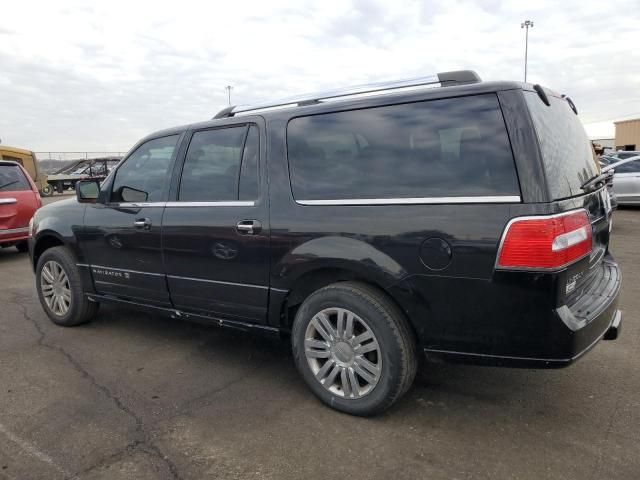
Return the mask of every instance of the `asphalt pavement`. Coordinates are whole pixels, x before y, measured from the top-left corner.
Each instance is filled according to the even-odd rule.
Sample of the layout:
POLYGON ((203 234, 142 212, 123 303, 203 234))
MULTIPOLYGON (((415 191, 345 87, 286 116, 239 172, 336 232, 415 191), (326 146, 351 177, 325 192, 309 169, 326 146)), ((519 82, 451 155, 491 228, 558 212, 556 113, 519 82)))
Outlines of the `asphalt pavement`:
POLYGON ((611 249, 622 266, 623 331, 618 341, 602 342, 573 366, 560 370, 523 370, 425 363, 412 390, 383 416, 367 419, 352 417, 327 409, 306 389, 295 369, 287 343, 213 327, 206 327, 122 307, 102 305, 98 317, 88 325, 67 329, 53 325, 40 308, 34 286, 34 277, 26 255, 11 249, 0 249, 0 478, 17 479, 85 478, 90 479, 358 479, 640 479, 640 263, 640 208, 616 211, 611 249))

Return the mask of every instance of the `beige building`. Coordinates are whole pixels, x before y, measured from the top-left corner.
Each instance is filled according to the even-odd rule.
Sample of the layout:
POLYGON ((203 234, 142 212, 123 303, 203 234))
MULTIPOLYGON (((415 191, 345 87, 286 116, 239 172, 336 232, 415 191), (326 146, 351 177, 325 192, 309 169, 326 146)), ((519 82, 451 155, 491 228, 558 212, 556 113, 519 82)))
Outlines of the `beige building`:
POLYGON ((614 122, 615 128, 615 150, 640 150, 640 118, 634 119, 614 122))

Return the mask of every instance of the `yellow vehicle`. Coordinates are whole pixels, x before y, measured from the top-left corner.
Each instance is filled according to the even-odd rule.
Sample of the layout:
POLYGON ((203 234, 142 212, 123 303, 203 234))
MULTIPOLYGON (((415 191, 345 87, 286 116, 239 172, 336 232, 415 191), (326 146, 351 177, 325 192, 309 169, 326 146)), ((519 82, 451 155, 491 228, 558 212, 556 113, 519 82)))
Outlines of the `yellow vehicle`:
POLYGON ((20 148, 12 147, 0 144, 0 160, 7 160, 16 162, 23 166, 33 180, 42 196, 48 196, 52 194, 53 190, 52 186, 48 184, 46 174, 40 173, 36 156, 34 152, 20 148))

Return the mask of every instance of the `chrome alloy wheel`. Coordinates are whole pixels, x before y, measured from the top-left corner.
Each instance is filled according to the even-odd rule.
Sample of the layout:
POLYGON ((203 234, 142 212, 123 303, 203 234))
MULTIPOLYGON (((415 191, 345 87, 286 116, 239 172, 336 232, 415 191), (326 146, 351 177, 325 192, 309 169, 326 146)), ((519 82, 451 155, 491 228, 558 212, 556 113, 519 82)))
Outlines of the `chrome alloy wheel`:
POLYGON ((308 324, 305 334, 305 355, 309 366, 318 381, 330 392, 341 397, 355 399, 370 393, 379 381, 382 369, 382 358, 379 344, 373 332, 364 320, 351 311, 340 308, 327 308, 316 314, 308 324))
POLYGON ((42 294, 49 309, 57 316, 63 316, 67 314, 71 305, 71 291, 68 276, 60 264, 56 261, 50 260, 45 263, 41 271, 40 286, 42 294))

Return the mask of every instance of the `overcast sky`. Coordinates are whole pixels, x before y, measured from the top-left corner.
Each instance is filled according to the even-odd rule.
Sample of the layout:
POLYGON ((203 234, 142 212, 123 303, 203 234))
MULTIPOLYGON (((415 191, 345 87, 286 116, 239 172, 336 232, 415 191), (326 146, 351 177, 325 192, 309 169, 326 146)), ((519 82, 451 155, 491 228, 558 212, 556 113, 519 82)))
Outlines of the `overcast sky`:
POLYGON ((162 128, 208 119, 227 104, 225 85, 233 84, 232 103, 239 104, 326 88, 416 76, 457 69, 475 69, 484 80, 523 79, 524 35, 519 23, 528 18, 536 23, 530 32, 529 80, 573 97, 590 136, 613 136, 612 120, 640 116, 640 17, 638 0, 604 2, 591 0, 481 1, 368 1, 362 0, 286 1, 125 1, 81 2, 65 0, 35 2, 4 1, 1 8, 0 39, 0 136, 2 143, 42 151, 126 151, 142 136, 162 128))

